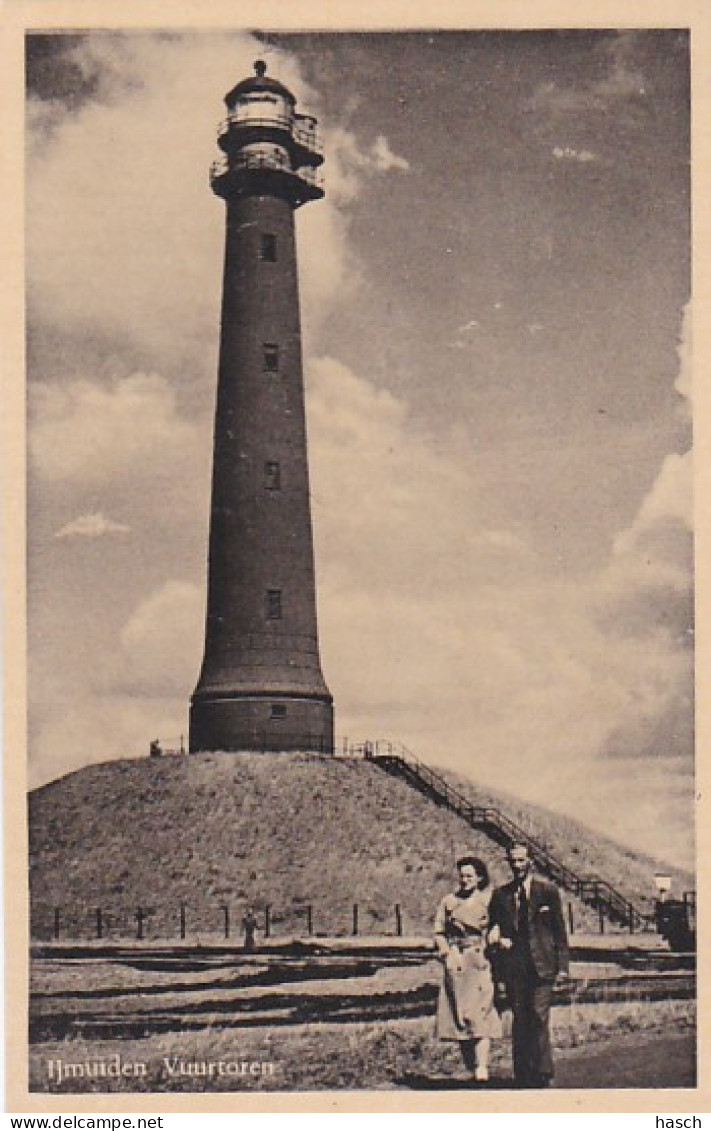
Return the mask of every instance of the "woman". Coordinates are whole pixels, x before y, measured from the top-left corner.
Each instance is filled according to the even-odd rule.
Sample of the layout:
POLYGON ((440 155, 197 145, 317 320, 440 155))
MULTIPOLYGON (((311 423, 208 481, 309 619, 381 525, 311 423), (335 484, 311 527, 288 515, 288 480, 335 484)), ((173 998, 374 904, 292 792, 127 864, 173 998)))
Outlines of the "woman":
POLYGON ((439 994, 436 1031, 441 1040, 458 1041, 464 1065, 478 1083, 487 1081, 491 1038, 502 1036, 501 1020, 494 1006, 494 988, 490 964, 486 952, 490 891, 488 870, 483 861, 473 856, 464 856, 457 861, 459 884, 458 891, 444 897, 437 910, 435 921, 435 946, 444 963, 444 980, 439 994))

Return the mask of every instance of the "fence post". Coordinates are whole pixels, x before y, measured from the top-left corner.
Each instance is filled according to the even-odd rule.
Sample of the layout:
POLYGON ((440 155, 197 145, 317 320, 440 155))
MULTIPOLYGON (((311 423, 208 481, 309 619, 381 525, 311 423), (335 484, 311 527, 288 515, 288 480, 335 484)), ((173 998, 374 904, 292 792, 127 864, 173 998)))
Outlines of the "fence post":
POLYGON ((359 909, 357 903, 353 903, 353 911, 352 934, 354 936, 358 936, 359 930, 358 913, 359 909))
POLYGON ((306 919, 307 933, 310 937, 313 933, 313 909, 311 904, 308 904, 306 908, 306 919))
POLYGON ((402 917, 400 904, 396 902, 395 907, 396 930, 396 934, 399 938, 402 936, 402 917))
POLYGON ((264 935, 265 939, 269 939, 271 936, 271 909, 269 903, 265 907, 265 920, 264 935))
POLYGON ((96 925, 97 939, 103 939, 103 922, 102 909, 97 907, 96 912, 96 925))
POLYGON ((224 935, 225 939, 229 939, 230 933, 230 913, 228 904, 223 906, 224 924, 224 935))
POLYGON ((634 909, 631 903, 629 906, 629 933, 634 935, 635 928, 634 909))
POLYGON ((61 915, 60 908, 54 908, 54 937, 55 941, 59 941, 60 935, 60 929, 61 915))
POLYGON ((595 889, 595 897, 598 910, 599 920, 599 933, 602 935, 605 931, 604 908, 599 892, 599 886, 596 882, 595 889))
POLYGON ((143 937, 143 928, 144 912, 142 908, 138 907, 136 912, 137 928, 137 939, 142 941, 143 937))
POLYGON ((180 905, 180 934, 181 940, 185 940, 186 934, 186 906, 183 902, 180 905))
POLYGON ((568 909, 569 931, 570 935, 574 934, 574 914, 572 902, 568 902, 568 909))

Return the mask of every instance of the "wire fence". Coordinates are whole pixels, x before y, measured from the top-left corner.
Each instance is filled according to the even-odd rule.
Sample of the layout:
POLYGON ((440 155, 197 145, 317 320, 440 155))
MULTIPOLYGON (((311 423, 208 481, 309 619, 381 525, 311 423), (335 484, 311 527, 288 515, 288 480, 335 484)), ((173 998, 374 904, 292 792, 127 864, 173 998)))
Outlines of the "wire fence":
POLYGON ((156 939, 190 941, 205 939, 240 941, 251 946, 262 940, 329 937, 402 937, 408 929, 412 935, 428 934, 428 928, 412 918, 408 920, 400 904, 374 909, 358 901, 337 909, 322 909, 311 903, 285 908, 265 904, 257 909, 220 904, 210 906, 182 903, 169 907, 158 907, 147 902, 140 906, 128 907, 99 906, 86 909, 59 907, 34 912, 31 924, 31 938, 37 941, 108 941, 156 939))
MULTIPOLYGON (((374 906, 362 900, 337 906, 309 902, 283 907, 260 901, 253 904, 223 902, 211 904, 180 902, 171 905, 155 904, 146 899, 140 904, 118 906, 106 903, 87 907, 35 906, 31 911, 30 932, 33 941, 41 942, 160 940, 166 941, 235 940, 255 944, 260 941, 330 938, 387 937, 429 938, 432 934, 432 919, 398 902, 374 906)), ((622 939, 625 929, 598 916, 594 918, 569 902, 564 906, 569 937, 599 935, 622 939)))
MULTIPOLYGON (((338 755, 340 751, 334 751, 326 736, 322 734, 302 731, 287 731, 280 726, 272 731, 255 731, 249 745, 245 750, 251 753, 293 753, 320 754, 328 756, 338 755)), ((148 756, 155 759, 164 756, 182 756, 190 753, 186 734, 176 736, 155 738, 149 742, 148 756)), ((208 753, 211 751, 193 751, 192 754, 208 753)), ((362 753, 349 755, 355 757, 363 757, 362 753)))

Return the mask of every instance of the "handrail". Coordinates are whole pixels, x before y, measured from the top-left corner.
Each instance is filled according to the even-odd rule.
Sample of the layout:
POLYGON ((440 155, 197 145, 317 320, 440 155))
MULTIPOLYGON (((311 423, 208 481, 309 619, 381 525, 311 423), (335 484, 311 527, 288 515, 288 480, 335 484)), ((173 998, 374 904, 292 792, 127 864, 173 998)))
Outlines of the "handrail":
POLYGON ((210 167, 210 180, 215 180, 233 171, 240 170, 269 170, 288 173, 312 187, 323 188, 323 175, 320 169, 305 165, 294 169, 287 155, 238 152, 230 157, 222 156, 213 161, 210 167))
POLYGON ((323 156, 323 145, 315 119, 297 115, 293 119, 286 115, 276 113, 272 115, 254 116, 231 113, 218 123, 217 130, 218 141, 233 129, 247 133, 250 129, 267 130, 277 130, 288 133, 296 144, 319 156, 323 156))
POLYGON ((426 787, 440 801, 459 814, 473 826, 487 826, 494 828, 508 839, 509 843, 520 842, 528 847, 532 858, 536 864, 584 901, 591 900, 595 906, 604 905, 631 926, 647 924, 652 918, 643 912, 608 882, 595 875, 582 877, 557 858, 519 825, 496 807, 476 805, 400 743, 379 740, 362 744, 362 754, 367 759, 393 769, 407 779, 414 779, 417 785, 426 787))
POLYGON ((212 175, 221 175, 235 169, 275 169, 292 171, 292 165, 286 153, 256 153, 239 151, 230 157, 222 155, 212 162, 211 171, 212 175))
POLYGON ((578 877, 567 866, 558 861, 519 825, 496 808, 489 806, 476 806, 460 792, 403 746, 401 746, 399 756, 405 763, 413 766, 421 777, 440 792, 448 803, 457 802, 452 807, 458 808, 471 815, 481 823, 489 823, 496 826, 513 840, 518 840, 528 845, 536 857, 552 866, 558 872, 574 882, 578 877))
POLYGON ((233 111, 218 123, 217 129, 218 137, 224 136, 232 127, 243 128, 253 127, 258 128, 277 128, 291 131, 293 120, 291 116, 278 113, 256 116, 252 116, 246 113, 237 113, 233 111))
POLYGON ((149 744, 149 756, 154 757, 177 755, 184 755, 186 751, 185 735, 181 734, 180 736, 166 738, 161 737, 151 740, 149 744))

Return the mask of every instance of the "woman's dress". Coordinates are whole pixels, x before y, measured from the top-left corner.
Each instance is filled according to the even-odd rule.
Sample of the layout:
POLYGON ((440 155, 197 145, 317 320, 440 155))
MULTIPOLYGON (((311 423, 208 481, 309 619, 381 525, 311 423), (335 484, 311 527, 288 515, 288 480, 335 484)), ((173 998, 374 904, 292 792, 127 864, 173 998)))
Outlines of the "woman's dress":
POLYGON ((488 893, 477 890, 466 897, 454 893, 446 896, 439 905, 435 919, 435 935, 445 938, 448 947, 456 949, 461 957, 462 971, 452 971, 449 963, 445 962, 444 980, 439 994, 435 1033, 440 1039, 460 1041, 502 1036, 501 1020, 494 1006, 494 988, 490 963, 486 955, 486 934, 489 921, 488 908, 488 893))

